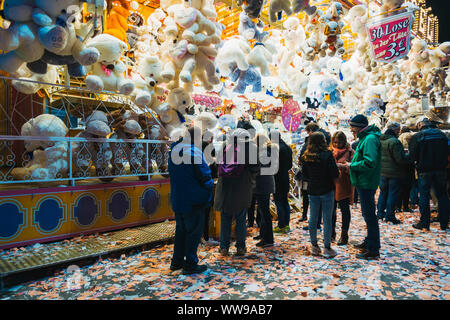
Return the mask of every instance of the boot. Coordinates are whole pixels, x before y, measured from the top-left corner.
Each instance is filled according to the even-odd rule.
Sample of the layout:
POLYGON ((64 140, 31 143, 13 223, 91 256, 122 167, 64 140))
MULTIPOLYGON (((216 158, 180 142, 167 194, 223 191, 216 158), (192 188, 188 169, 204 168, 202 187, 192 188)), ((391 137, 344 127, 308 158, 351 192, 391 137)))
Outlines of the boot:
POLYGON ((348 230, 342 230, 341 236, 337 244, 339 246, 346 245, 348 242, 348 230))

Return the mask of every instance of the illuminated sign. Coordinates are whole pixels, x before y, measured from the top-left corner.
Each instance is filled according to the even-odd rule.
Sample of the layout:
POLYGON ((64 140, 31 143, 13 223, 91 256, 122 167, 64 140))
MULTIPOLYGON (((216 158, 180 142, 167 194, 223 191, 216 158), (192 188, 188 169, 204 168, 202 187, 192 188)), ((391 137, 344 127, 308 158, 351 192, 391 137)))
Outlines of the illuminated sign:
POLYGON ((410 38, 413 19, 413 14, 409 12, 385 18, 381 20, 375 21, 368 24, 367 29, 369 37, 373 59, 378 62, 391 63, 406 56, 410 49, 410 38))

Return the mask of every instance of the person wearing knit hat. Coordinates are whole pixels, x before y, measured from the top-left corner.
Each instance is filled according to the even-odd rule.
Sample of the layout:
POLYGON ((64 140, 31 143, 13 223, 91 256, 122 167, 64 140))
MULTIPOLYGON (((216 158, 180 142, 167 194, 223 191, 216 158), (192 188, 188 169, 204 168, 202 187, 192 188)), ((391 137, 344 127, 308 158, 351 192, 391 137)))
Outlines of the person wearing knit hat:
POLYGON ((357 257, 365 259, 375 259, 379 257, 380 239, 378 220, 376 215, 375 194, 380 182, 381 174, 381 147, 380 138, 381 132, 379 128, 374 125, 369 126, 367 118, 363 115, 359 114, 352 118, 350 122, 351 130, 355 137, 360 139, 351 163, 346 163, 350 169, 350 180, 357 190, 358 194, 360 198, 362 214, 367 226, 367 235, 362 243, 354 246, 362 251, 357 257))
POLYGON ((355 127, 364 128, 368 126, 368 118, 361 114, 358 114, 350 120, 350 123, 349 123, 351 127, 355 127))

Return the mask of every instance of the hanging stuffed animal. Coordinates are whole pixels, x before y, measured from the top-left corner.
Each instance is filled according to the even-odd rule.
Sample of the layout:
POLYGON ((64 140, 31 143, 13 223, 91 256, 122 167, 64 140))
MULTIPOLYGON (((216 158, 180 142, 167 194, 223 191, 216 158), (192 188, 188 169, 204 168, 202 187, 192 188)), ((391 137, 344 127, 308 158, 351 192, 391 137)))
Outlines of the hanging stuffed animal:
POLYGON ((247 70, 249 66, 247 59, 247 55, 251 52, 251 48, 247 41, 241 36, 234 36, 224 41, 218 51, 218 54, 216 58, 216 64, 222 76, 228 77, 232 71, 230 65, 235 62, 240 70, 247 70))
POLYGON ((321 57, 325 57, 328 46, 325 41, 326 39, 324 35, 322 23, 320 22, 323 15, 324 15, 323 10, 317 9, 313 15, 308 15, 308 22, 305 29, 309 36, 303 48, 304 54, 304 59, 308 61, 313 61, 318 54, 321 57))
POLYGON ((293 12, 296 13, 297 13, 301 11, 305 12, 306 14, 311 16, 314 15, 317 9, 317 7, 316 6, 312 6, 309 4, 310 0, 292 0, 292 4, 293 12))
POLYGON ((3 3, 3 18, 11 23, 7 29, 0 29, 0 50, 7 52, 0 54, 0 70, 12 73, 16 72, 20 68, 22 64, 40 59, 44 52, 44 47, 41 43, 38 37, 38 29, 41 27, 32 21, 33 14, 36 10, 34 7, 34 0, 5 0, 3 3))
POLYGON ((98 61, 91 66, 90 73, 85 80, 87 88, 92 91, 97 92, 104 90, 111 91, 117 91, 122 94, 129 95, 133 92, 135 86, 132 80, 126 77, 126 67, 120 59, 127 48, 126 44, 115 37, 108 34, 101 34, 87 41, 87 47, 96 49, 101 53, 98 61))
POLYGON ((264 42, 269 35, 269 32, 265 31, 262 31, 264 27, 264 24, 259 18, 257 23, 254 22, 245 11, 242 11, 239 16, 239 23, 238 30, 239 34, 247 40, 251 40, 253 39, 259 42, 264 42))
POLYGON ((89 66, 96 62, 100 55, 97 49, 93 48, 87 48, 80 38, 73 23, 79 11, 80 0, 63 0, 56 2, 45 0, 35 0, 37 7, 47 14, 46 16, 41 13, 40 18, 45 21, 44 17, 50 19, 51 23, 39 29, 38 35, 41 42, 46 49, 43 55, 38 60, 28 63, 27 67, 33 72, 41 74, 46 74, 48 64, 57 65, 67 65, 68 69, 69 75, 75 77, 81 77, 86 74, 86 70, 84 66, 89 66), (70 10, 68 8, 72 6, 70 10))
POLYGON ((149 55, 144 58, 140 59, 133 70, 133 80, 135 84, 135 89, 132 95, 134 103, 138 106, 143 107, 145 106, 154 110, 159 106, 160 102, 157 96, 164 95, 164 89, 160 86, 164 81, 161 75, 162 69, 162 64, 160 60, 157 56, 151 56, 149 55))
POLYGON ((233 91, 240 94, 244 94, 247 88, 247 87, 251 86, 253 92, 260 92, 262 88, 262 84, 261 75, 254 65, 249 65, 249 68, 246 70, 240 70, 235 63, 235 65, 231 67, 232 72, 230 77, 232 81, 237 83, 233 91))
POLYGON ((180 130, 186 126, 186 121, 185 114, 193 114, 193 102, 191 96, 189 92, 182 88, 175 88, 168 93, 167 102, 162 103, 157 109, 157 113, 167 132, 171 140, 175 140, 180 132, 180 130))
POLYGON ((291 0, 272 0, 270 1, 269 10, 269 20, 272 24, 273 23, 277 22, 277 18, 280 13, 284 11, 285 15, 289 17, 292 13, 291 4, 291 0))
POLYGON ((247 1, 242 0, 238 0, 236 1, 238 6, 242 6, 242 8, 251 19, 258 19, 261 14, 264 4, 264 0, 245 0, 247 1))

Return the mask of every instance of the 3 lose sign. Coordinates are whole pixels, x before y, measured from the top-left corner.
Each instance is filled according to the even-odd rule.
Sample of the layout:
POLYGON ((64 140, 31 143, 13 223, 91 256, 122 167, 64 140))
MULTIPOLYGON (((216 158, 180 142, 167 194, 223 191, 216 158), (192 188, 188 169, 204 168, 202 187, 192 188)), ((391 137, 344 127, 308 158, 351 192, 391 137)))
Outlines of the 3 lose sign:
POLYGON ((410 40, 411 28, 413 21, 413 14, 409 12, 390 17, 377 21, 373 22, 367 26, 368 35, 369 33, 372 55, 373 59, 378 62, 390 63, 406 56, 410 49, 410 40))

